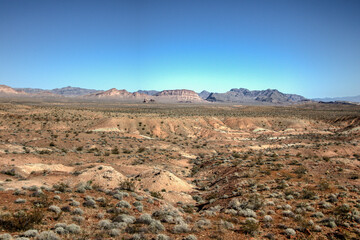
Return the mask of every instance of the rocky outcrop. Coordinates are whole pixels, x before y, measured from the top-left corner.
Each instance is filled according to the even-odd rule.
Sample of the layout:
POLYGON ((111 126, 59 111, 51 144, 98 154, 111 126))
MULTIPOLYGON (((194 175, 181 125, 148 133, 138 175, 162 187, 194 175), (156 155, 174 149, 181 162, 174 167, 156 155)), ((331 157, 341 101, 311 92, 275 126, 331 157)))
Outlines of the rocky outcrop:
POLYGON ((91 98, 107 98, 124 99, 122 100, 130 99, 128 100, 135 99, 142 99, 150 97, 151 96, 142 93, 136 92, 132 93, 125 90, 126 89, 119 90, 115 88, 113 88, 106 91, 92 94, 87 95, 86 97, 91 98))
POLYGON ((163 101, 174 101, 174 100, 178 102, 203 102, 203 98, 202 100, 197 93, 191 90, 182 89, 179 89, 175 90, 165 90, 160 92, 155 95, 156 96, 158 100, 163 101))

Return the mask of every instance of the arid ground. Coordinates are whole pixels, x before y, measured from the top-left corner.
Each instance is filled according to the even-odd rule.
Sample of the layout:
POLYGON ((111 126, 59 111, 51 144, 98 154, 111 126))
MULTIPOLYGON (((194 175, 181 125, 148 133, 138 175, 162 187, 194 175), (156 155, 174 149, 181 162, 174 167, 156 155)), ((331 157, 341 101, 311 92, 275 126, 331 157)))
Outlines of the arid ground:
POLYGON ((213 239, 360 239, 360 106, 353 105, 308 103, 290 106, 252 106, 209 104, 134 104, 103 102, 69 102, 13 101, 1 100, 0 108, 0 239, 175 239, 198 240, 213 239))

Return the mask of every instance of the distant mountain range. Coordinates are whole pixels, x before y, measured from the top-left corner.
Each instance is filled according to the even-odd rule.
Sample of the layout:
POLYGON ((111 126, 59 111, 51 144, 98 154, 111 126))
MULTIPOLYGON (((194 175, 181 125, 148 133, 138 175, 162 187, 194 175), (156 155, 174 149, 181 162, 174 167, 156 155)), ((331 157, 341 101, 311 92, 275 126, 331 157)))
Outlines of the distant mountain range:
POLYGON ((51 90, 47 90, 36 88, 13 88, 18 91, 22 91, 26 93, 33 94, 40 94, 45 92, 55 94, 57 95, 70 97, 73 96, 81 96, 95 93, 100 92, 104 92, 101 90, 88 89, 76 87, 67 86, 69 87, 57 88, 51 90))
MULTIPOLYGON (((250 91, 250 90, 243 88, 235 88, 225 93, 211 93, 207 96, 206 100, 212 102, 221 102, 244 103, 272 103, 276 104, 291 103, 295 103, 305 101, 307 101, 307 99, 299 95, 293 94, 285 94, 275 89, 259 90, 250 91)), ((204 91, 201 93, 204 97, 209 93, 204 91)))
POLYGON ((315 101, 329 102, 333 102, 337 101, 344 102, 353 102, 360 103, 360 95, 356 96, 344 97, 326 98, 317 98, 311 99, 315 101))
POLYGON ((216 102, 221 103, 268 104, 290 104, 302 102, 309 100, 299 95, 293 94, 285 94, 275 89, 259 90, 252 91, 244 88, 234 88, 227 92, 223 93, 210 92, 205 90, 199 93, 197 93, 191 90, 183 89, 157 91, 155 90, 140 90, 136 92, 129 92, 124 89, 120 90, 113 88, 106 91, 102 90, 89 89, 76 87, 70 87, 58 88, 50 90, 46 90, 37 88, 14 88, 4 85, 0 85, 0 96, 12 96, 37 97, 47 97, 54 98, 69 97, 87 99, 105 99, 122 101, 167 102, 181 102, 204 103, 216 102))

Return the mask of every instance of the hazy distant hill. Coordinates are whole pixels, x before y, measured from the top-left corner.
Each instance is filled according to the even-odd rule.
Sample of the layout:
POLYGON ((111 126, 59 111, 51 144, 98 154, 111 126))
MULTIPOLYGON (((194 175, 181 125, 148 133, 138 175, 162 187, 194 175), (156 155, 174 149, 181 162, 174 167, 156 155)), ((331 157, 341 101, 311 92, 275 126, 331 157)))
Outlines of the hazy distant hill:
POLYGON ((57 88, 50 91, 54 93, 55 94, 57 94, 65 96, 81 96, 94 93, 101 92, 102 92, 102 90, 88 89, 84 88, 74 87, 69 86, 67 87, 61 88, 57 88))
POLYGON ((284 103, 293 103, 297 102, 306 101, 307 99, 299 95, 293 94, 285 94, 275 89, 260 90, 256 90, 252 91, 244 88, 235 89, 235 88, 225 93, 211 93, 206 99, 207 101, 216 102, 222 102, 245 103, 275 103, 279 104, 284 103))
POLYGON ((161 91, 151 90, 140 90, 136 91, 139 93, 146 94, 152 96, 153 96, 160 92, 161 91))
POLYGON ((94 93, 101 92, 103 92, 100 90, 90 89, 75 87, 67 86, 69 87, 57 88, 51 90, 47 90, 36 88, 16 88, 16 90, 21 91, 23 91, 30 94, 38 94, 36 95, 47 94, 47 95, 50 93, 62 96, 73 97, 78 96, 82 96, 94 93))
POLYGON ((205 90, 204 90, 201 92, 197 94, 203 99, 207 99, 211 93, 212 92, 209 92, 205 90))
POLYGON ((47 90, 36 88, 13 88, 17 91, 22 91, 26 93, 33 94, 40 93, 45 91, 49 91, 47 90))
POLYGON ((17 95, 26 94, 25 92, 20 90, 16 90, 8 86, 4 85, 0 85, 0 94, 3 95, 17 95))
POLYGON ((312 100, 317 101, 329 102, 340 101, 355 102, 359 102, 360 104, 360 95, 356 96, 344 97, 326 98, 315 98, 312 100))

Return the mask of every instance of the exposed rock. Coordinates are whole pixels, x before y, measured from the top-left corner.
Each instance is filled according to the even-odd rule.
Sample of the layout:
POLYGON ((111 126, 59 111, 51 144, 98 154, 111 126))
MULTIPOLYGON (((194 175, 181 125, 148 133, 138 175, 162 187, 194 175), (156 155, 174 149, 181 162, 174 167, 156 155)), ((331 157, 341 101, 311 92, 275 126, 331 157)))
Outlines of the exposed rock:
POLYGON ((179 102, 201 102, 203 101, 196 92, 195 92, 191 90, 182 89, 179 89, 175 90, 165 90, 158 93, 154 96, 157 96, 159 100, 175 100, 179 102))

